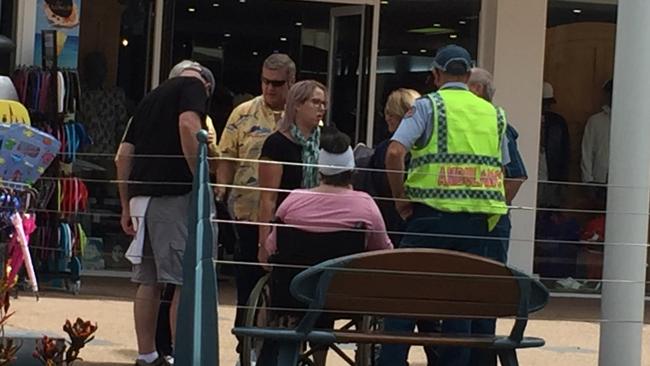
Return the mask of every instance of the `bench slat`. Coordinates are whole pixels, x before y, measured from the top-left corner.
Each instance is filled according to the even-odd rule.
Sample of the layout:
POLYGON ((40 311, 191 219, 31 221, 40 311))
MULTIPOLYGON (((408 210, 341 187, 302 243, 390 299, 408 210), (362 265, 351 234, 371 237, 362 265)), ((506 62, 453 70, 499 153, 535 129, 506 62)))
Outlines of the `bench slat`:
POLYGON ((515 281, 510 278, 472 278, 452 277, 441 275, 418 275, 381 273, 369 274, 357 272, 349 272, 345 273, 336 273, 327 293, 340 295, 351 294, 361 297, 412 298, 437 300, 446 299, 456 299, 460 301, 483 303, 494 302, 495 294, 499 294, 500 302, 507 304, 517 304, 519 299, 519 292, 515 281))
POLYGON ((410 317, 431 318, 452 317, 468 318, 477 317, 502 317, 511 316, 517 312, 517 304, 507 303, 496 303, 494 298, 492 303, 484 303, 447 300, 439 300, 407 298, 358 297, 350 294, 328 294, 325 309, 329 311, 382 315, 399 314, 410 314, 404 317, 410 317))
MULTIPOLYGON (((435 345, 442 346, 458 346, 476 348, 501 348, 500 341, 508 341, 508 336, 487 336, 449 335, 426 333, 401 334, 397 333, 363 333, 347 331, 333 331, 337 343, 387 344, 405 344, 425 346, 435 345)), ((516 348, 540 347, 546 343, 543 339, 531 337, 526 337, 516 348)))

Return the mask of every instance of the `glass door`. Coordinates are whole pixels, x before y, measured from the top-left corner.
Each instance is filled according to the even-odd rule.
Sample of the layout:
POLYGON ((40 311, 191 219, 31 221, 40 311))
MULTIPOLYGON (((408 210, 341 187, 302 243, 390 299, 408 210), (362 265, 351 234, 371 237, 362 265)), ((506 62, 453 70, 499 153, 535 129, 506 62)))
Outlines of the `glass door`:
POLYGON ((370 46, 372 17, 371 6, 360 5, 356 6, 335 7, 330 9, 330 47, 328 69, 328 85, 330 92, 330 111, 327 118, 327 124, 333 123, 342 131, 348 134, 355 143, 366 140, 366 130, 368 115, 369 72, 370 60, 369 56, 370 46))

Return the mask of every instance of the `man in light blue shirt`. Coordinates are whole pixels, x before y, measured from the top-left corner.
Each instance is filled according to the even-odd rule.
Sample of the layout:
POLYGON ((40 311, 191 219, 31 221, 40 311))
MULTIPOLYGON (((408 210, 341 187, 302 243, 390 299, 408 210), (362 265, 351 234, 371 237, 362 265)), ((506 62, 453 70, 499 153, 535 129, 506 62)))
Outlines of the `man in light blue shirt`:
MULTIPOLYGON (((473 211, 465 212, 451 212, 440 210, 426 204, 406 200, 404 180, 404 156, 414 148, 423 148, 430 144, 434 130, 434 109, 430 98, 420 98, 406 115, 391 140, 386 157, 386 169, 397 211, 407 222, 407 233, 400 246, 414 248, 419 247, 449 249, 486 257, 490 255, 489 248, 495 243, 494 232, 490 228, 493 215, 473 211)), ((433 71, 437 86, 442 90, 452 90, 467 91, 467 104, 455 104, 455 111, 464 115, 455 118, 467 118, 478 123, 486 122, 482 117, 484 101, 476 101, 476 97, 470 93, 467 83, 472 65, 470 53, 458 46, 450 45, 439 50, 435 58, 433 71)), ((445 366, 470 366, 471 349, 456 347, 436 347, 435 352, 440 355, 436 365, 445 366)), ((404 345, 383 345, 380 355, 378 366, 405 366, 409 348, 404 345)), ((455 319, 442 321, 442 333, 469 334, 473 323, 482 321, 455 319)), ((409 319, 385 318, 385 331, 413 331, 416 322, 409 319)), ((504 134, 499 136, 501 145, 501 165, 509 164, 508 140, 504 134)), ((476 132, 469 129, 454 135, 460 138, 477 138, 476 132)), ((434 353, 430 348, 427 352, 430 366, 434 361, 429 356, 434 353)), ((490 140, 496 136, 484 136, 490 140)), ((496 116, 494 123, 498 122, 496 116)))
MULTIPOLYGON (((391 139, 400 143, 408 150, 414 147, 424 147, 430 139, 433 132, 433 125, 431 116, 433 112, 432 104, 428 98, 422 97, 417 100, 411 112, 407 114, 391 139)), ((509 152, 507 135, 502 140, 501 146, 502 158, 502 163, 505 167, 511 160, 509 152)), ((443 85, 440 89, 452 89, 469 90, 467 84, 460 82, 450 82, 443 85)))

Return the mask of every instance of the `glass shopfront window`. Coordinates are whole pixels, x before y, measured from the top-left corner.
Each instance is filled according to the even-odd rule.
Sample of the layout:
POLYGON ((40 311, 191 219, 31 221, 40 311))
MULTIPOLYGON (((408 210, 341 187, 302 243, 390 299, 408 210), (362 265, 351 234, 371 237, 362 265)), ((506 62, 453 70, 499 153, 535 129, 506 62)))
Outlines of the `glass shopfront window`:
POLYGON ((36 214, 36 228, 30 240, 34 264, 45 287, 49 285, 75 291, 79 289, 78 277, 80 271, 131 271, 131 263, 123 256, 131 241, 122 231, 119 220, 121 211, 115 178, 114 157, 130 116, 137 104, 148 91, 154 2, 147 0, 37 0, 30 2, 3 0, 0 4, 0 34, 11 36, 15 31, 14 20, 22 30, 34 20, 35 28, 17 40, 23 48, 20 55, 21 65, 12 65, 12 59, 0 53, 0 68, 11 77, 21 103, 28 109, 32 126, 56 137, 62 143, 59 155, 34 185, 36 192, 31 208, 36 214), (34 16, 33 20, 14 17, 18 4, 24 17, 34 16))
POLYGON ((151 37, 153 22, 153 2, 146 0, 105 0, 99 1, 83 0, 81 4, 78 58, 78 71, 81 84, 81 103, 77 118, 84 126, 93 143, 82 150, 73 166, 74 173, 83 180, 89 191, 89 201, 87 215, 80 215, 89 240, 82 260, 84 271, 131 271, 131 263, 123 256, 131 241, 122 231, 119 219, 121 211, 117 189, 114 156, 129 118, 135 107, 147 92, 149 80, 151 37))
POLYGON ((607 171, 609 143, 608 138, 610 122, 611 86, 608 82, 613 74, 617 5, 562 1, 549 1, 545 70, 545 79, 540 152, 540 162, 534 272, 540 275, 549 288, 556 291, 599 293, 604 249, 607 171))
POLYGON ((451 43, 457 44, 469 50, 473 57, 477 58, 480 0, 443 1, 399 0, 401 1, 390 1, 381 6, 378 65, 377 70, 377 83, 375 95, 374 141, 375 145, 387 138, 388 134, 384 114, 384 106, 389 94, 399 88, 411 88, 423 94, 432 91, 434 87, 430 78, 433 59, 438 48, 451 43))
POLYGON ((161 79, 165 77, 172 65, 183 59, 193 59, 211 68, 217 80, 217 89, 213 101, 211 113, 219 134, 233 108, 240 103, 260 94, 260 73, 263 60, 272 53, 287 53, 297 64, 297 80, 314 79, 328 85, 330 92, 329 119, 356 140, 364 140, 367 126, 367 65, 372 7, 318 2, 287 0, 252 1, 241 2, 226 1, 211 3, 179 0, 175 3, 172 27, 167 26, 163 44, 173 44, 171 58, 164 63, 161 69, 161 79), (337 35, 332 53, 331 37, 333 28, 337 35), (342 9, 347 16, 337 17, 342 9), (334 65, 333 72, 328 69, 334 65))
POLYGON ((88 229, 89 245, 97 245, 97 252, 102 253, 101 259, 88 258, 85 262, 85 270, 131 271, 131 263, 123 256, 131 241, 122 231, 119 220, 121 209, 115 181, 116 176, 113 159, 131 113, 149 89, 149 67, 153 20, 153 2, 146 0, 106 0, 100 1, 84 0, 82 4, 79 53, 79 71, 81 82, 81 96, 82 104, 80 121, 84 124, 93 142, 85 151, 78 165, 79 175, 86 180, 89 192, 89 215, 86 222, 88 229))

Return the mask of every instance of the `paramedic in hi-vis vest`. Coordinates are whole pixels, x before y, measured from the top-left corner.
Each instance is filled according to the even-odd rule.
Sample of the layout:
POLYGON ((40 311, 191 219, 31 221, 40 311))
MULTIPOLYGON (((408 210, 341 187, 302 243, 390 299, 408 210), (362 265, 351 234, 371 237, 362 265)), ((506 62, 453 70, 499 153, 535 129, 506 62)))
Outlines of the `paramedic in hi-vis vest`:
MULTIPOLYGON (((400 244, 399 248, 433 248, 454 250, 487 257, 489 245, 500 245, 493 230, 501 215, 508 213, 505 198, 503 165, 508 164, 509 158, 505 134, 506 120, 504 111, 472 93, 467 86, 472 66, 471 55, 463 48, 453 44, 439 50, 434 60, 432 72, 438 91, 417 100, 412 110, 407 113, 391 140, 386 156, 386 168, 397 211, 407 222, 407 233, 400 244), (410 151, 411 157, 406 180, 401 172, 405 171, 404 158, 410 151)), ((451 347, 437 347, 434 353, 439 357, 437 366, 465 366, 477 364, 474 358, 484 356, 467 348, 451 347)), ((409 347, 401 345, 385 345, 381 350, 379 366, 405 366, 409 347)), ((469 334, 473 322, 493 322, 480 328, 493 328, 494 320, 444 320, 442 324, 442 333, 469 334)), ((385 323, 386 331, 413 331, 415 320, 388 318, 385 323)))

